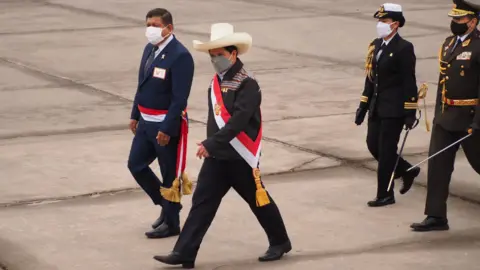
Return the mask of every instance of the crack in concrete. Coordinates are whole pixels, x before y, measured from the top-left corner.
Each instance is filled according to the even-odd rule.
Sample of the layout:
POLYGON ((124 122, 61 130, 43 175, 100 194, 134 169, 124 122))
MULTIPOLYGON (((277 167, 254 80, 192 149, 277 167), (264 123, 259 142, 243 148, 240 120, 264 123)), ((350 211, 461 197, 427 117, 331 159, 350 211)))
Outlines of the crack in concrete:
MULTIPOLYGON (((239 1, 247 3, 265 6, 270 7, 275 7, 288 9, 293 11, 309 13, 310 14, 316 14, 320 16, 331 16, 355 18, 357 19, 364 20, 372 21, 372 15, 364 13, 358 11, 354 12, 345 12, 333 9, 327 9, 322 5, 320 10, 316 4, 315 6, 309 5, 299 5, 271 0, 239 0, 239 1)), ((419 23, 419 22, 412 21, 408 24, 419 28, 427 30, 442 31, 448 31, 448 26, 442 27, 419 23)), ((431 11, 432 8, 427 8, 421 9, 415 9, 415 11, 423 10, 427 10, 431 11)), ((443 6, 438 6, 438 9, 444 9, 443 6)), ((447 6, 444 7, 448 8, 447 6)))
POLYGON ((76 86, 79 90, 91 94, 99 95, 104 97, 113 98, 120 101, 126 101, 131 102, 131 100, 110 92, 96 88, 92 86, 81 83, 73 79, 66 77, 50 73, 45 71, 41 69, 25 63, 4 57, 0 57, 0 62, 8 63, 12 65, 21 70, 26 70, 32 73, 42 77, 50 81, 57 82, 62 85, 76 86))
POLYGON ((26 35, 43 34, 58 33, 62 33, 69 32, 67 33, 76 32, 98 31, 105 30, 126 29, 137 28, 140 26, 138 25, 120 25, 118 26, 106 26, 100 27, 78 28, 73 28, 53 29, 41 30, 31 31, 9 32, 0 32, 0 36, 17 36, 26 35))
POLYGON ((476 241, 480 240, 478 233, 480 229, 476 227, 469 229, 450 235, 436 235, 432 234, 424 237, 413 236, 405 239, 400 239, 380 241, 375 243, 351 248, 328 249, 326 250, 305 252, 292 250, 293 255, 288 255, 280 262, 274 262, 266 268, 264 265, 250 259, 244 259, 230 260, 227 262, 222 261, 209 263, 205 266, 209 268, 218 265, 215 269, 221 269, 221 267, 227 267, 231 270, 250 269, 271 269, 276 264, 284 266, 315 260, 328 259, 333 259, 339 257, 344 257, 355 256, 365 254, 380 254, 389 253, 412 252, 419 250, 425 250, 432 251, 440 249, 444 249, 451 250, 459 246, 467 246, 473 248, 477 246, 476 241))
POLYGON ((8 140, 21 138, 34 137, 56 136, 57 135, 68 135, 81 134, 101 132, 108 131, 114 131, 127 130, 129 129, 128 124, 117 124, 119 125, 99 126, 90 127, 58 130, 35 131, 24 133, 17 133, 2 135, 0 135, 0 140, 8 140))
MULTIPOLYGON (((128 17, 120 16, 106 12, 102 12, 89 9, 81 8, 65 4, 46 2, 42 2, 43 5, 55 7, 75 12, 80 12, 80 13, 118 20, 125 21, 139 25, 144 25, 144 20, 134 19, 128 17)), ((322 56, 306 53, 302 53, 286 50, 273 48, 265 46, 256 46, 258 47, 273 52, 285 53, 285 54, 297 56, 305 58, 311 58, 332 63, 341 66, 354 66, 363 69, 364 65, 363 61, 348 61, 326 56, 322 56)), ((318 16, 326 15, 341 16, 349 15, 351 17, 371 20, 370 16, 362 14, 347 12, 339 12, 335 10, 328 10, 328 13, 322 14, 314 13, 318 16)), ((194 31, 185 29, 181 29, 181 23, 180 28, 176 28, 177 32, 189 35, 204 37, 209 37, 209 33, 194 31)), ((428 26, 415 22, 411 22, 409 23, 418 27, 426 27, 430 30, 441 31, 445 31, 446 27, 440 27, 428 26)), ((256 4, 265 5, 265 3, 257 3, 257 1, 245 0, 240 1, 249 2, 256 4)), ((275 6, 273 2, 267 6, 275 6)), ((310 6, 307 10, 311 10, 310 6)), ((428 35, 420 35, 424 37, 428 35)), ((282 8, 282 6, 276 6, 278 7, 282 8)), ((276 18, 272 18, 273 21, 276 18)), ((289 7, 288 9, 293 9, 289 7)))
MULTIPOLYGON (((75 195, 65 196, 50 197, 31 199, 12 201, 13 202, 0 203, 0 208, 8 208, 24 206, 30 206, 43 205, 57 203, 79 199, 90 198, 97 198, 106 196, 117 195, 127 193, 131 193, 143 190, 139 187, 131 187, 129 188, 123 188, 92 192, 75 195)), ((324 171, 322 170, 336 169, 342 165, 333 165, 319 168, 300 170, 293 171, 293 169, 289 169, 289 170, 270 173, 265 173, 261 176, 269 178, 275 176, 288 175, 297 173, 301 172, 316 171, 324 171)), ((279 183, 279 181, 275 181, 275 179, 271 179, 266 181, 262 179, 262 181, 274 184, 279 183)), ((196 185, 196 180, 192 180, 194 188, 196 185)))

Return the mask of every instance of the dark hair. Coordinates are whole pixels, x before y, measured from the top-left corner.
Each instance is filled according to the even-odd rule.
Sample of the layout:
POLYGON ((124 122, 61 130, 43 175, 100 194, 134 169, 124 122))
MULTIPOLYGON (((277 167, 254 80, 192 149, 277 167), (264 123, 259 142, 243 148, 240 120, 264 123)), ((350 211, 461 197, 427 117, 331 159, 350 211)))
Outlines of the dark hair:
POLYGON ((238 49, 237 47, 232 45, 233 46, 228 46, 223 48, 228 51, 230 53, 234 52, 232 51, 237 51, 238 54, 238 49))
POLYGON ((475 15, 471 14, 468 14, 467 16, 470 20, 477 19, 477 26, 479 23, 479 19, 480 21, 479 14, 480 13, 475 13, 475 15))
POLYGON ((146 16, 146 19, 154 17, 160 17, 162 20, 162 22, 165 26, 170 24, 173 25, 173 17, 171 13, 167 10, 162 8, 156 8, 149 11, 146 16))

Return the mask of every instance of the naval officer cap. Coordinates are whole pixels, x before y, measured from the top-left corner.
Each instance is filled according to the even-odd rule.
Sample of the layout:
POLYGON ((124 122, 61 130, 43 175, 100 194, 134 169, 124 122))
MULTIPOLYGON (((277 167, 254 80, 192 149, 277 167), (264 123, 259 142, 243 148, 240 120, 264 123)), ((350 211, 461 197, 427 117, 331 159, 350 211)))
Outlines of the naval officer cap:
POLYGON ((394 21, 398 21, 399 23, 399 27, 403 27, 405 23, 405 19, 403 15, 402 6, 398 4, 390 3, 385 3, 376 11, 373 17, 379 19, 389 18, 393 20, 394 21))
POLYGON ((480 8, 480 0, 453 0, 454 5, 453 8, 448 14, 451 17, 461 17, 469 15, 474 16, 479 16, 480 8))

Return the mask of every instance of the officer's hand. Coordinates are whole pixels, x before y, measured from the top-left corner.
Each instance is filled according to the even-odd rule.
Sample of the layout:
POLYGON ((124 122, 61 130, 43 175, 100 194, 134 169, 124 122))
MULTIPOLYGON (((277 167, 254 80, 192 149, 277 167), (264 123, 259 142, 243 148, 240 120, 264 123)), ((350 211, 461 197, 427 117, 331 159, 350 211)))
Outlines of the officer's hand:
POLYGON ((366 115, 367 111, 367 109, 358 108, 356 112, 355 120, 355 124, 358 125, 358 126, 362 124, 366 115))
POLYGON ((468 132, 470 134, 474 134, 480 132, 480 128, 479 125, 475 124, 473 124, 469 127, 468 132))
POLYGON ((204 158, 208 158, 209 156, 209 154, 205 147, 201 143, 197 143, 197 144, 199 147, 197 151, 196 156, 201 159, 204 158))
POLYGON ((156 138, 158 143, 160 146, 164 146, 168 144, 170 139, 170 138, 171 137, 166 134, 160 131, 159 131, 156 138))
POLYGON ((404 122, 405 126, 407 129, 411 129, 413 128, 415 124, 417 119, 416 119, 415 115, 413 115, 405 117, 405 121, 404 122))
POLYGON ((135 136, 137 128, 138 124, 138 121, 133 119, 131 119, 129 125, 129 126, 130 129, 135 136))

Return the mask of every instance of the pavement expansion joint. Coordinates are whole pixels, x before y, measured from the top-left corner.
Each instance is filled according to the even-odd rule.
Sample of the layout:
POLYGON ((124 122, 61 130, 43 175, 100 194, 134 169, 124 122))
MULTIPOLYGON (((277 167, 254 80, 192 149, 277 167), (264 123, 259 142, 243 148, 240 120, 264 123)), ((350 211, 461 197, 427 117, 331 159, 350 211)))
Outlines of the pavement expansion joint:
POLYGON ((213 262, 202 266, 212 269, 248 269, 252 270, 257 269, 270 269, 277 263, 283 266, 296 264, 300 262, 309 261, 313 261, 330 259, 368 254, 379 254, 409 252, 415 252, 421 250, 427 250, 432 251, 446 247, 452 244, 459 244, 463 246, 467 246, 476 247, 475 239, 480 240, 478 234, 480 228, 474 228, 459 232, 454 235, 438 235, 432 234, 421 237, 415 236, 399 239, 381 241, 371 244, 363 245, 355 247, 330 250, 329 249, 316 251, 303 251, 295 250, 295 243, 293 243, 294 250, 280 261, 272 263, 268 265, 259 263, 251 259, 241 258, 234 260, 213 262))
POLYGON ((136 24, 134 25, 129 25, 107 26, 101 27, 79 28, 74 28, 54 29, 40 30, 36 31, 32 31, 6 32, 0 32, 0 36, 17 36, 35 34, 61 33, 65 32, 69 33, 74 32, 96 31, 109 30, 116 30, 121 29, 125 30, 126 29, 137 28, 141 27, 140 25, 136 24))
POLYGON ((123 97, 119 95, 111 93, 107 91, 96 88, 76 81, 67 77, 49 73, 44 71, 39 68, 14 60, 3 57, 0 57, 0 61, 12 64, 19 68, 24 69, 37 74, 48 80, 53 81, 57 81, 65 83, 63 84, 68 84, 72 86, 77 86, 81 88, 80 90, 88 90, 88 93, 94 93, 103 95, 108 97, 112 97, 118 100, 131 102, 131 100, 123 97))
POLYGON ((118 124, 120 125, 101 126, 71 129, 57 130, 38 131, 32 132, 16 133, 12 134, 0 135, 0 140, 9 140, 22 138, 35 137, 55 136, 58 135, 68 135, 83 134, 100 132, 109 131, 113 131, 128 130, 127 124, 118 124))
MULTIPOLYGON (((142 191, 140 187, 132 187, 128 188, 114 189, 75 195, 68 196, 50 197, 16 201, 4 203, 0 203, 0 210, 3 208, 19 207, 24 206, 39 206, 44 205, 55 204, 70 201, 86 199, 93 199, 102 198, 108 196, 115 196, 125 194, 131 194, 142 191)), ((313 171, 317 172, 337 169, 343 165, 334 165, 321 168, 308 169, 302 170, 298 170, 298 165, 294 171, 293 169, 284 171, 271 173, 265 173, 263 176, 271 179, 262 180, 271 184, 285 183, 285 180, 276 180, 273 176, 289 175, 293 176, 298 173, 312 172, 313 171)), ((192 180, 194 189, 196 185, 196 180, 192 180)), ((295 181, 299 181, 295 177, 295 181)), ((315 161, 315 159, 309 162, 315 161)))

